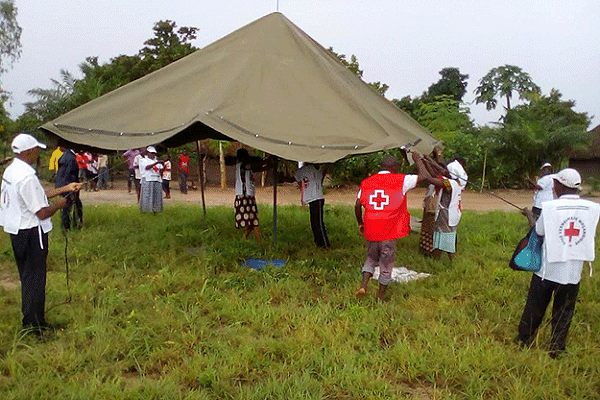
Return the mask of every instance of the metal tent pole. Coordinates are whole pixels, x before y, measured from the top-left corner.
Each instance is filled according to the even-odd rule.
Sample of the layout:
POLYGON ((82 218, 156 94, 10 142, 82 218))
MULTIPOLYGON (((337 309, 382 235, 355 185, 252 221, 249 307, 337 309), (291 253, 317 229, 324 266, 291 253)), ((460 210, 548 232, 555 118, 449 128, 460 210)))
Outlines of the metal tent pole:
POLYGON ((278 162, 278 157, 274 157, 273 176, 273 243, 276 243, 277 227, 277 186, 278 180, 277 176, 278 162))

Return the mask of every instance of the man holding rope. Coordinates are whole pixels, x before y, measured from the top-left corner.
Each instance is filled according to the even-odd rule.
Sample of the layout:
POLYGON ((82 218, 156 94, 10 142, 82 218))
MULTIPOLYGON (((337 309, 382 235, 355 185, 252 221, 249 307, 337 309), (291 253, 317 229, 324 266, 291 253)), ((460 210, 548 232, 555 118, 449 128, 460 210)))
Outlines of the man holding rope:
POLYGON ((66 206, 67 199, 63 197, 50 206, 47 199, 61 194, 79 191, 83 183, 71 183, 65 186, 45 192, 33 167, 39 156, 39 148, 45 149, 46 145, 38 142, 32 135, 21 133, 14 138, 11 147, 15 155, 13 161, 5 170, 2 178, 0 210, 0 224, 10 236, 21 283, 23 328, 38 336, 42 336, 44 331, 50 327, 45 320, 45 302, 46 262, 48 251, 48 233, 52 228, 51 216, 58 210, 66 206))

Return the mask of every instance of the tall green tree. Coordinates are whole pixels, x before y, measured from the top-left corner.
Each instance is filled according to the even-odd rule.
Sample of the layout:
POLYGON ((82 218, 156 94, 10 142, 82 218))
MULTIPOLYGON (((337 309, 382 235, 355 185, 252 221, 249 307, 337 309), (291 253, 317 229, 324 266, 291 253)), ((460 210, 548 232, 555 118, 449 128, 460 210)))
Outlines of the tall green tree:
POLYGON ((439 73, 441 77, 437 82, 430 85, 423 97, 429 100, 433 100, 437 96, 445 95, 450 96, 455 100, 460 102, 465 94, 467 85, 466 79, 470 78, 468 74, 461 74, 458 68, 450 67, 441 70, 439 73))
POLYGON ((510 65, 505 65, 491 69, 479 82, 480 84, 475 90, 476 96, 475 100, 477 104, 485 102, 487 110, 491 110, 496 108, 498 102, 497 98, 506 98, 506 110, 511 109, 511 99, 515 91, 521 99, 531 100, 536 94, 539 95, 541 91, 540 87, 533 82, 530 76, 519 67, 510 65))

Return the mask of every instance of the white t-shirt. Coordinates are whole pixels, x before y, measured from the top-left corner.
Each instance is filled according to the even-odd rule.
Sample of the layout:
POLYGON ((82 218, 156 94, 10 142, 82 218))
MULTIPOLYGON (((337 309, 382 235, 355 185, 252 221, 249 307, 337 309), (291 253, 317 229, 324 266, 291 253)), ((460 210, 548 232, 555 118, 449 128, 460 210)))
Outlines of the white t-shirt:
POLYGON ((162 179, 165 180, 171 180, 171 170, 172 166, 171 161, 168 161, 168 160, 164 162, 164 168, 162 174, 162 179))
MULTIPOLYGON (((407 192, 413 189, 417 186, 418 182, 418 175, 410 174, 409 175, 405 175, 403 183, 403 195, 406 195, 407 192)), ((379 171, 378 174, 388 174, 392 172, 385 170, 384 170, 383 171, 379 171)), ((360 199, 361 195, 361 191, 360 189, 356 198, 360 199)))
POLYGON ((553 188, 554 184, 553 179, 550 175, 545 175, 540 178, 536 183, 543 189, 539 190, 536 190, 534 194, 534 201, 533 206, 542 209, 542 203, 554 199, 553 188))
POLYGON ((0 223, 4 226, 4 230, 9 233, 15 234, 22 229, 28 229, 40 226, 45 233, 49 232, 52 228, 51 218, 40 220, 36 214, 40 209, 50 206, 44 190, 32 167, 22 160, 15 158, 11 164, 4 172, 2 184, 2 198, 0 210, 0 223))
POLYGON ((143 157, 139 162, 139 168, 141 173, 142 179, 144 179, 148 182, 162 182, 161 176, 161 172, 163 168, 162 162, 156 165, 149 169, 146 169, 147 166, 154 164, 157 160, 155 159, 151 159, 148 157, 143 157))
POLYGON ((311 164, 305 164, 295 173, 294 178, 303 186, 303 203, 307 204, 316 200, 324 199, 322 184, 323 176, 321 170, 316 168, 311 164))
POLYGON ((140 159, 141 161, 144 157, 140 154, 139 154, 134 158, 133 165, 135 175, 135 179, 141 179, 142 175, 139 167, 140 159))
MULTIPOLYGON (((255 196, 255 185, 254 180, 255 180, 253 172, 249 169, 246 169, 245 174, 245 196, 255 196)), ((240 196, 244 195, 244 185, 241 178, 241 164, 239 161, 236 165, 236 170, 235 177, 236 175, 235 194, 236 196, 240 196)))

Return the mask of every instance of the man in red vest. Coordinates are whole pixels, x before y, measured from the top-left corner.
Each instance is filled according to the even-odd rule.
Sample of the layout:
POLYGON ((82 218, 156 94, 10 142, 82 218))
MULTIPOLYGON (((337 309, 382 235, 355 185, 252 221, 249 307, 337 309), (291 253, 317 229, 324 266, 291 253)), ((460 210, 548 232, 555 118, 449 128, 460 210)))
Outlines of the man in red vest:
POLYGON ((382 171, 362 181, 355 207, 355 213, 360 231, 368 242, 367 255, 366 260, 362 269, 363 276, 361 285, 356 295, 360 297, 366 294, 368 281, 372 278, 375 266, 379 265, 380 269, 378 298, 382 300, 386 289, 390 282, 396 251, 396 239, 409 235, 410 229, 410 216, 407 209, 406 193, 416 187, 419 182, 427 178, 428 174, 418 153, 413 152, 412 156, 418 170, 418 175, 407 175, 398 173, 398 160, 391 156, 385 156, 382 160, 382 171), (365 207, 364 218, 361 207, 365 207))

